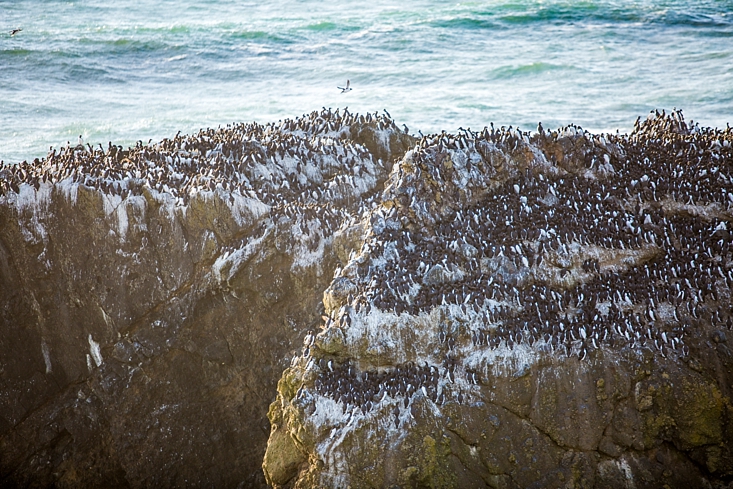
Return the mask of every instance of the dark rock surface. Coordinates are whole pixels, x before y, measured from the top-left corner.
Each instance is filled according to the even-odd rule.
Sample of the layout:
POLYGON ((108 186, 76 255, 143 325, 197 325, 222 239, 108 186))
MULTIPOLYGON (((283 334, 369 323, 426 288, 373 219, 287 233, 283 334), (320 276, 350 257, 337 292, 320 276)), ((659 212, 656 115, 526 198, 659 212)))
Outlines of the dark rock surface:
POLYGON ((572 126, 553 132, 523 133, 511 128, 424 137, 394 166, 360 251, 338 273, 323 297, 326 314, 318 335, 307 335, 302 353, 282 375, 269 415, 272 427, 263 466, 269 483, 277 487, 537 487, 729 487, 733 480, 733 361, 728 344, 731 335, 733 268, 733 130, 699 129, 677 114, 652 114, 629 135, 592 135, 572 126))
POLYGON ((385 180, 395 152, 399 157, 413 141, 384 116, 357 116, 324 111, 276 125, 235 125, 125 150, 112 146, 105 151, 82 146, 55 151, 42 161, 0 167, 0 487, 264 487, 261 465, 270 428, 265 414, 276 393, 276 383, 309 328, 316 329, 322 310, 319 302, 339 263, 345 263, 362 232, 356 223, 385 180))

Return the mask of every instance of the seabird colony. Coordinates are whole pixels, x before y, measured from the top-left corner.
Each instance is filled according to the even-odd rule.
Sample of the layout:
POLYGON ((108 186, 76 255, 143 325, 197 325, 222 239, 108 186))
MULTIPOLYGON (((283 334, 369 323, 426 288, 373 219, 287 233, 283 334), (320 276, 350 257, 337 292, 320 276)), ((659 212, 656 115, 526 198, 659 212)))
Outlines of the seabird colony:
MULTIPOLYGON (((42 188, 80 186, 98 190, 109 197, 117 199, 151 198, 185 211, 194 199, 218 198, 232 205, 258 201, 269 206, 271 219, 285 218, 293 221, 294 229, 309 236, 313 233, 330 234, 341 226, 352 223, 375 204, 377 183, 386 177, 388 168, 363 145, 365 138, 351 137, 366 131, 370 136, 366 138, 388 143, 390 134, 401 133, 390 117, 379 113, 355 114, 345 109, 323 109, 301 117, 267 124, 247 123, 231 124, 215 129, 205 129, 190 135, 181 134, 154 144, 139 142, 128 149, 109 143, 107 149, 80 144, 51 149, 45 158, 17 164, 0 164, 0 201, 20 193, 22 187, 39 192, 42 188)), ((320 242, 317 238, 307 240, 310 251, 320 242)), ((225 253, 238 246, 234 242, 221 251, 225 253)))
POLYGON ((675 361, 687 361, 692 345, 725 349, 725 332, 732 329, 733 243, 730 227, 733 221, 733 129, 705 129, 688 122, 678 112, 656 113, 637 121, 631 135, 592 135, 573 125, 551 132, 528 133, 506 128, 424 136, 393 170, 380 207, 371 214, 370 231, 361 251, 338 275, 353 285, 345 303, 324 320, 323 345, 330 329, 369 323, 368 315, 374 311, 415 318, 440 317, 434 351, 417 363, 409 362, 386 368, 356 368, 367 359, 340 359, 319 346, 318 336, 308 335, 303 360, 316 373, 315 392, 339 402, 345 412, 355 408, 365 414, 384 399, 392 399, 396 425, 412 397, 421 393, 435 403, 462 402, 462 389, 451 386, 459 375, 468 385, 490 382, 464 360, 480 351, 506 353, 522 348, 557 357, 589 361, 600 351, 635 354, 646 352, 675 361), (702 332, 716 331, 711 339, 699 339, 702 332))
POLYGON ((733 282, 733 129, 705 129, 684 121, 681 112, 653 113, 645 120, 638 120, 631 135, 592 135, 573 125, 550 132, 488 127, 479 132, 462 129, 458 134, 439 133, 422 137, 393 170, 379 206, 372 191, 385 165, 350 137, 367 125, 387 141, 390 134, 402 133, 388 114, 359 115, 325 109, 300 118, 272 124, 235 124, 146 145, 140 142, 133 148, 77 146, 51 150, 45 159, 0 166, 0 199, 11 197, 25 185, 39 187, 63 182, 90 187, 123 198, 145 194, 170 197, 179 208, 201 195, 256 199, 270 206, 273 216, 321 218, 332 231, 368 209, 367 235, 361 250, 336 274, 354 285, 341 307, 324 317, 323 332, 306 336, 300 360, 317 373, 314 389, 347 409, 369 410, 387 397, 402 400, 394 405, 395 424, 414 395, 423 395, 438 404, 462 400, 461 390, 444 389, 460 375, 469 384, 483 383, 482 374, 464 364, 458 352, 529 348, 542 353, 586 361, 600 350, 650 352, 661 357, 685 359, 692 339, 704 327, 720 334, 732 328, 731 294, 733 282), (319 341, 333 328, 348 329, 354 320, 364 322, 372 311, 417 317, 439 309, 441 320, 434 339, 441 362, 419 365, 409 362, 389 368, 360 370, 356 362, 326 352, 319 341), (356 203, 357 213, 346 211, 344 203, 356 203))

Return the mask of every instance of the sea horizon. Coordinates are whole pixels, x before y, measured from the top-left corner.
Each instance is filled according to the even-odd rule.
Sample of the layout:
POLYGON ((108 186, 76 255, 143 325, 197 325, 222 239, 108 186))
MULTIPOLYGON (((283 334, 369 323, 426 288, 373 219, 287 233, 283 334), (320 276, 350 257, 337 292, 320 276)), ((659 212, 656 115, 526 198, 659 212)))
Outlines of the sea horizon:
POLYGON ((0 16, 0 110, 6 125, 0 133, 0 160, 12 163, 44 157, 50 148, 77 143, 80 134, 86 144, 132 145, 237 122, 275 122, 330 107, 362 113, 388 110, 394 120, 415 135, 468 128, 479 130, 491 123, 534 131, 540 121, 547 130, 574 123, 592 132, 630 132, 637 117, 644 117, 652 110, 682 110, 686 119, 711 127, 725 127, 733 118, 733 2, 615 2, 511 1, 443 3, 425 0, 407 5, 378 0, 366 6, 349 0, 332 7, 313 2, 242 3, 181 0, 160 3, 123 1, 35 2, 26 0, 2 5, 0 16), (341 92, 348 79, 352 90, 341 92))

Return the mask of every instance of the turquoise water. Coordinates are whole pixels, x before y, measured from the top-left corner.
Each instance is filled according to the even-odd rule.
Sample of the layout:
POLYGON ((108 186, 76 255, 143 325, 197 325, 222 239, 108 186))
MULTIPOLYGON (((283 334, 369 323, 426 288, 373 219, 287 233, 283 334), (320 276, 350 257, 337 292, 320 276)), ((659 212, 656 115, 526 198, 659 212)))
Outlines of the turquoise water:
POLYGON ((438 1, 296 1, 264 2, 181 0, 171 1, 130 0, 104 1, 0 0, 0 160, 17 161, 46 155, 49 146, 76 142, 80 133, 86 142, 131 144, 235 121, 275 121, 325 107, 348 107, 353 113, 386 109, 412 132, 456 131, 459 126, 478 129, 492 122, 533 130, 541 120, 546 129, 573 122, 593 131, 629 131, 636 117, 656 108, 683 108, 686 118, 714 127, 733 122, 733 1, 575 1, 505 0, 450 3, 438 1), (353 90, 342 95, 338 89, 350 78, 353 90), (18 26, 24 30, 11 38, 9 31, 18 26))

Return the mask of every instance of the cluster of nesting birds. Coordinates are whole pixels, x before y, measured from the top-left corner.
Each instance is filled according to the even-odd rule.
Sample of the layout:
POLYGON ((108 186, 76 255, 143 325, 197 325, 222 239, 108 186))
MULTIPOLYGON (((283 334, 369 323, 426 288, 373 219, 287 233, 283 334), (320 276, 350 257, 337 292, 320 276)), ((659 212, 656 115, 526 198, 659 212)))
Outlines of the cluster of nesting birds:
POLYGON ((100 145, 96 148, 81 143, 51 150, 45 158, 17 164, 0 164, 0 200, 5 194, 19 193, 22 187, 36 192, 47 186, 63 183, 95 189, 110 197, 124 201, 148 193, 180 207, 188 206, 193 198, 216 195, 233 205, 240 199, 255 199, 269 206, 272 219, 286 218, 293 225, 289 245, 303 244, 312 252, 316 250, 321 239, 340 227, 354 223, 365 210, 376 204, 377 183, 386 177, 385 162, 375 158, 365 146, 355 141, 352 136, 371 131, 375 139, 389 140, 390 133, 401 132, 388 114, 352 114, 347 110, 324 109, 299 118, 262 125, 255 123, 233 124, 188 135, 180 134, 152 145, 139 142, 128 149, 110 144, 106 150, 100 145))
POLYGON ((52 148, 45 158, 17 164, 0 164, 0 196, 19 191, 23 184, 33 186, 37 190, 45 183, 58 183, 66 180, 124 198, 144 193, 146 189, 172 195, 178 206, 185 206, 197 193, 221 190, 231 195, 253 198, 291 214, 304 205, 327 205, 336 213, 340 202, 357 200, 384 170, 367 149, 350 138, 352 125, 369 126, 376 131, 400 131, 387 114, 355 114, 325 108, 302 117, 263 125, 255 123, 232 124, 214 129, 201 130, 196 134, 175 136, 155 144, 143 144, 141 140, 133 147, 125 149, 110 143, 106 149, 79 142, 76 146, 69 144, 59 149, 52 148))
MULTIPOLYGON (((731 328, 733 169, 733 129, 702 129, 676 113, 653 113, 628 135, 592 135, 573 125, 547 133, 541 126, 532 134, 509 127, 424 136, 411 152, 410 169, 399 167, 392 183, 407 200, 372 212, 373 232, 362 249, 369 258, 358 263, 358 291, 349 303, 358 314, 372 308, 416 315, 442 306, 448 313, 440 327, 438 341, 445 350, 444 375, 452 379, 452 350, 459 348, 493 348, 525 345, 584 358, 599 347, 649 348, 662 355, 688 353, 687 339, 703 322, 715 328, 731 328), (500 174, 505 154, 516 161, 539 150, 547 165, 530 165, 500 174), (462 177, 475 183, 473 190, 451 191, 462 160, 462 177)), ((256 199, 306 228, 309 220, 320 220, 331 230, 371 206, 384 165, 352 138, 356 125, 387 133, 400 131, 388 113, 359 115, 327 109, 296 119, 287 119, 276 124, 235 124, 126 149, 109 144, 107 149, 81 144, 51 150, 45 159, 0 166, 0 195, 66 181, 125 199, 149 191, 172 196, 176 205, 186 206, 199 192, 256 199), (351 214, 348 204, 354 204, 360 211, 351 214)), ((349 374, 326 366, 321 386, 346 403, 365 408, 380 391, 399 393, 422 389, 437 400, 434 381, 419 380, 426 375, 418 366, 370 377, 361 390, 352 390, 349 374)), ((338 321, 350 321, 347 312, 338 321)))
MULTIPOLYGON (((652 114, 646 121, 637 121, 633 134, 594 136, 572 126, 556 132, 531 135, 510 128, 424 137, 414 150, 415 171, 406 184, 414 189, 445 188, 452 169, 441 163, 448 155, 488 145, 505 153, 520 151, 531 141, 553 160, 552 148, 566 139, 581 147, 572 171, 545 171, 541 166, 529 167, 509 177, 472 205, 458 206, 429 225, 415 218, 415 209, 434 207, 414 197, 410 205, 394 207, 380 216, 390 225, 378 227, 364 246, 371 258, 358 265, 359 292, 351 302, 356 311, 372 308, 415 315, 442 306, 450 313, 441 328, 440 341, 448 351, 460 345, 482 348, 512 347, 523 344, 584 358, 602 346, 648 348, 664 356, 672 353, 683 356, 690 352, 685 340, 704 324, 721 329, 732 329, 731 290, 733 283, 733 243, 731 227, 733 203, 733 129, 703 129, 685 122, 680 112, 652 114)), ((486 172, 487 158, 465 164, 468 172, 486 172)))
POLYGON ((399 401, 396 405, 393 414, 397 424, 399 416, 399 405, 403 404, 404 409, 408 408, 411 401, 415 396, 423 396, 440 405, 446 401, 446 395, 439 386, 441 374, 437 366, 418 366, 413 363, 403 364, 387 370, 370 370, 360 371, 347 360, 339 364, 330 359, 320 358, 319 367, 322 374, 316 379, 315 389, 318 394, 331 398, 340 403, 344 412, 356 408, 365 414, 371 411, 374 406, 388 398, 399 401))

